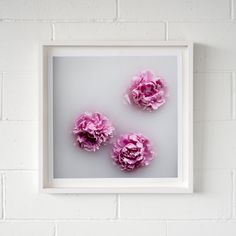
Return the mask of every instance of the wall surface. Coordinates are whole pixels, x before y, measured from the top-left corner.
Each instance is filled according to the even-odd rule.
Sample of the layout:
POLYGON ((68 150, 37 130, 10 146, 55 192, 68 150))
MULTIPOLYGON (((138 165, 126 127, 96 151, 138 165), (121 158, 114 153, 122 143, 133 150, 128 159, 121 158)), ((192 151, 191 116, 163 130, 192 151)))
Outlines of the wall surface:
POLYGON ((68 236, 115 235, 186 236, 190 235, 215 236, 236 236, 236 230, 236 33, 236 0, 116 0, 0 0, 0 150, 0 235, 5 236, 68 236), (37 78, 38 64, 38 42, 42 40, 87 40, 85 39, 142 40, 191 40, 195 42, 194 55, 194 163, 195 191, 194 195, 176 194, 120 194, 46 195, 38 194, 38 150, 37 141, 38 111, 37 78))

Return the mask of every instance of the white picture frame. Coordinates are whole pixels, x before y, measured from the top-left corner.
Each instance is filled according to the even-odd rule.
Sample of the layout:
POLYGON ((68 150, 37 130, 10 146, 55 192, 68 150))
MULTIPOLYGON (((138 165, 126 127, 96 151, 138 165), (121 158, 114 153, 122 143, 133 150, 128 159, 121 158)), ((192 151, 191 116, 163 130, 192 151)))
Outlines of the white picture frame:
POLYGON ((144 41, 80 41, 78 42, 44 42, 40 43, 40 76, 39 97, 40 101, 39 134, 39 154, 40 158, 39 163, 40 168, 39 185, 40 191, 46 193, 193 193, 193 99, 193 42, 176 42, 144 41), (149 48, 153 47, 162 50, 176 50, 180 52, 182 69, 182 80, 178 88, 180 114, 178 117, 178 146, 181 151, 178 155, 178 176, 174 178, 103 178, 59 179, 53 177, 53 149, 52 151, 53 141, 52 113, 53 104, 51 91, 53 87, 53 83, 51 78, 52 68, 49 61, 56 49, 61 48, 68 48, 73 53, 73 49, 82 47, 92 49, 95 47, 104 47, 117 48, 121 47, 132 48, 145 47, 149 48))

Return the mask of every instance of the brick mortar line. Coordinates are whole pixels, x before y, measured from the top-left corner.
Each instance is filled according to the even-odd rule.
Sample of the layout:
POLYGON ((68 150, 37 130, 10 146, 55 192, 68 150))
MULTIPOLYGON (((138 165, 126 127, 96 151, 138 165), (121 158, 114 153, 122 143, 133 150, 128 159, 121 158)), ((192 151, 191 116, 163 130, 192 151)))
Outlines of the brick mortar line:
POLYGON ((0 120, 3 122, 9 123, 7 122, 11 123, 9 122, 39 122, 39 120, 32 120, 34 119, 30 120, 25 120, 21 119, 23 120, 20 119, 16 120, 4 118, 5 119, 0 120))
POLYGON ((18 19, 10 18, 6 18, 4 19, 0 19, 0 24, 3 23, 110 23, 114 22, 115 18, 107 19, 77 19, 73 20, 63 19, 18 19))
POLYGON ((119 22, 122 23, 164 23, 168 21, 170 23, 234 23, 230 18, 220 19, 221 18, 203 19, 168 19, 162 18, 164 19, 150 20, 146 19, 142 20, 138 19, 134 19, 130 20, 130 19, 119 18, 119 22))
POLYGON ((2 172, 1 175, 2 192, 1 196, 2 198, 2 217, 1 221, 3 221, 4 222, 6 218, 6 179, 5 179, 6 177, 4 172, 2 172))
POLYGON ((59 223, 79 223, 86 222, 84 223, 91 222, 112 222, 116 223, 121 222, 127 222, 127 221, 131 222, 135 221, 148 222, 169 223, 174 222, 184 222, 188 223, 195 222, 202 222, 223 223, 227 223, 231 222, 236 223, 236 219, 223 219, 213 218, 205 219, 201 218, 197 219, 158 219, 152 218, 148 219, 144 218, 136 218, 138 219, 132 218, 122 218, 118 220, 114 219, 104 219, 100 218, 96 219, 82 219, 84 218, 78 219, 46 219, 48 218, 40 219, 25 219, 19 218, 9 219, 9 218, 4 220, 0 220, 0 223, 50 223, 54 224, 59 223))
POLYGON ((116 218, 117 220, 120 219, 120 194, 116 194, 116 218))
POLYGON ((168 20, 165 24, 165 40, 168 41, 169 39, 169 24, 168 20))
POLYGON ((235 19, 222 19, 218 18, 208 19, 191 19, 193 20, 187 19, 172 19, 174 20, 168 19, 148 20, 133 19, 133 20, 124 19, 120 18, 116 19, 116 16, 115 18, 107 19, 79 19, 75 20, 61 19, 20 19, 6 18, 0 19, 0 24, 3 23, 115 23, 113 22, 123 23, 164 23, 167 21, 170 23, 236 23, 235 19))
POLYGON ((215 70, 209 71, 211 70, 207 71, 197 71, 193 72, 195 75, 200 74, 231 74, 235 71, 233 69, 231 70, 221 70, 217 71, 219 70, 215 70))
POLYGON ((53 236, 57 236, 58 234, 58 226, 56 221, 54 224, 53 232, 53 236))
POLYGON ((168 222, 166 220, 165 225, 165 236, 168 236, 169 232, 168 234, 168 222))
POLYGON ((20 169, 9 169, 5 168, 7 169, 2 168, 1 170, 0 168, 0 171, 8 172, 12 172, 16 171, 19 172, 17 171, 28 172, 35 172, 40 170, 38 169, 29 169, 31 168, 27 169, 28 168, 20 169))
MULTIPOLYGON (((119 221, 148 221, 153 221, 163 223, 168 222, 166 223, 175 222, 235 222, 236 224, 236 219, 228 218, 202 218, 190 219, 184 218, 180 219, 168 218, 164 219, 158 218, 120 218, 119 221)), ((114 222, 117 222, 119 220, 114 220, 114 222)), ((112 219, 111 221, 113 221, 112 219)))
POLYGON ((235 120, 229 119, 225 119, 223 120, 196 120, 195 119, 194 124, 197 123, 202 123, 200 122, 207 123, 216 123, 229 122, 233 122, 231 123, 235 122, 235 120))
POLYGON ((233 200, 234 188, 233 184, 234 186, 233 182, 234 174, 234 170, 231 170, 231 180, 230 178, 231 185, 230 200, 230 219, 234 218, 233 217, 233 200))
POLYGON ((0 195, 1 199, 1 214, 0 221, 3 220, 4 220, 3 214, 4 216, 3 209, 3 204, 4 206, 3 199, 3 175, 1 172, 1 197, 0 195))
POLYGON ((176 219, 172 220, 174 219, 167 219, 166 221, 167 223, 176 222, 190 222, 188 223, 195 222, 204 222, 219 223, 226 223, 231 222, 236 223, 236 219, 179 219, 181 220, 176 219))
POLYGON ((236 169, 232 170, 232 219, 235 220, 236 220, 235 218, 236 218, 235 212, 236 204, 236 198, 235 194, 236 194, 235 192, 236 188, 235 190, 236 186, 236 170, 234 170, 236 169))
POLYGON ((5 94, 4 90, 5 92, 4 87, 4 73, 6 72, 2 72, 1 87, 2 87, 1 90, 1 122, 5 121, 4 120, 4 92, 5 94))
POLYGON ((0 121, 3 125, 4 123, 6 124, 10 123, 21 124, 29 123, 27 124, 37 124, 40 122, 37 120, 18 120, 20 119, 16 120, 12 120, 4 119, 0 121))
MULTIPOLYGON (((223 121, 224 122, 228 122, 233 121, 231 122, 235 121, 230 118, 226 119, 221 120, 223 119, 212 119, 208 120, 210 119, 204 119, 206 120, 202 119, 198 118, 199 119, 195 119, 194 123, 203 122, 218 122, 219 120, 219 122, 223 121)), ((193 109, 194 112, 198 112, 198 109, 193 109)))
MULTIPOLYGON (((221 74, 220 73, 222 74, 225 73, 229 74, 234 72, 234 71, 233 67, 232 70, 222 70, 224 69, 220 70, 214 69, 215 70, 203 71, 196 70, 192 72, 195 74, 201 74, 206 73, 204 74, 217 73, 221 74)), ((170 41, 172 42, 177 41, 172 39, 170 41)), ((236 24, 235 25, 236 27, 236 24)), ((194 41, 193 42, 194 44, 194 41)))
POLYGON ((119 20, 120 15, 120 11, 119 4, 120 6, 119 0, 116 0, 116 16, 114 20, 114 22, 118 22, 119 20))
POLYGON ((196 171, 230 171, 233 169, 229 167, 230 168, 216 168, 202 167, 194 167, 193 170, 196 171))
POLYGON ((234 19, 234 0, 231 0, 230 3, 230 17, 233 22, 234 19))
MULTIPOLYGON (((16 79, 18 80, 26 80, 35 81, 37 80, 36 75, 37 77, 37 69, 31 69, 33 70, 27 69, 19 69, 13 70, 15 69, 1 70, 0 68, 1 73, 17 73, 21 74, 25 73, 29 74, 27 76, 31 75, 30 76, 30 79, 29 77, 27 78, 23 77, 19 78, 16 79), (34 77, 31 76, 34 75, 34 77)), ((15 80, 15 77, 14 79, 10 78, 7 79, 10 80, 15 80)), ((0 24, 1 26, 1 22, 0 24)))
MULTIPOLYGON (((117 220, 116 218, 82 218, 84 217, 78 218, 72 218, 74 219, 66 218, 48 218, 44 217, 46 218, 7 218, 3 220, 0 220, 0 224, 2 222, 49 222, 53 223, 68 222, 88 222, 92 221, 96 222, 97 221, 112 222, 116 222, 120 220, 121 219, 117 220)), ((139 219, 142 220, 144 219, 139 219)))
POLYGON ((231 116, 232 120, 235 120, 236 118, 236 81, 235 72, 232 72, 231 75, 231 116))
POLYGON ((1 72, 0 82, 1 84, 1 97, 0 112, 0 120, 3 120, 3 72, 1 72))
POLYGON ((51 41, 55 41, 55 24, 53 23, 51 23, 50 27, 51 25, 51 41))

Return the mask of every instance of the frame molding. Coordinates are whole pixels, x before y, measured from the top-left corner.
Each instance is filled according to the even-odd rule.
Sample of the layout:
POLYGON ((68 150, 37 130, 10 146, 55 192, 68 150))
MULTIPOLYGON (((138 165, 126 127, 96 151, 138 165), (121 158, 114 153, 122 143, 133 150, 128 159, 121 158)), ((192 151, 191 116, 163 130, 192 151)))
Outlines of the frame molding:
POLYGON ((39 188, 41 192, 48 193, 193 193, 193 44, 192 42, 156 41, 90 41, 68 42, 61 41, 59 42, 44 42, 40 43, 40 69, 39 92, 40 105, 39 108, 39 168, 39 188), (49 49, 56 47, 120 47, 165 47, 182 49, 182 56, 183 78, 181 88, 177 88, 182 92, 181 101, 182 111, 180 124, 181 130, 181 136, 178 135, 178 142, 181 142, 182 155, 180 163, 178 158, 178 166, 178 178, 123 178, 71 179, 54 179, 52 173, 52 164, 50 159, 53 155, 49 147, 52 144, 50 140, 50 135, 52 135, 52 129, 50 129, 48 109, 52 106, 52 100, 49 95, 49 91, 53 84, 48 81, 50 69, 48 65, 49 49))

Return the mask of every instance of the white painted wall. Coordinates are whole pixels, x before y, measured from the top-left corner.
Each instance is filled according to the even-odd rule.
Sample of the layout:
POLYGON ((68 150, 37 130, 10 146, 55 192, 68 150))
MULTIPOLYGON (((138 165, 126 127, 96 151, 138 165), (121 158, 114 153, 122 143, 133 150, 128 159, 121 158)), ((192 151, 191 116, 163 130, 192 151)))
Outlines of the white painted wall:
POLYGON ((190 236, 236 236, 236 231, 236 101, 236 19, 234 15, 236 11, 236 1, 228 0, 102 0, 0 0, 0 132, 0 236, 74 236, 111 235, 190 236), (194 155, 195 195, 175 194, 132 194, 39 195, 37 191, 38 161, 37 132, 37 117, 38 99, 37 94, 38 42, 42 40, 81 40, 79 39, 150 40, 191 40, 195 42, 194 78, 195 88, 194 110, 195 126, 194 155))

